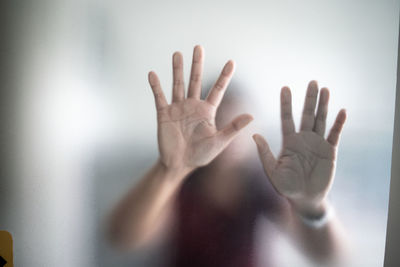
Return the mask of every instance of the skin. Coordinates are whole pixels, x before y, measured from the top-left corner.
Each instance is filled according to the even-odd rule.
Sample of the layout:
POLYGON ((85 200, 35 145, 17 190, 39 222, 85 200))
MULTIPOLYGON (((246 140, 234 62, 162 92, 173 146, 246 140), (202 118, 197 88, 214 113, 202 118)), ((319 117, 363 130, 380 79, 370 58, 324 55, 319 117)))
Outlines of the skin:
POLYGON ((192 67, 188 91, 187 98, 184 97, 185 93, 183 79, 183 59, 181 53, 177 52, 173 55, 173 92, 172 103, 168 105, 160 85, 157 75, 153 72, 149 72, 149 82, 154 93, 157 111, 158 123, 158 139, 161 163, 167 168, 180 169, 189 172, 198 167, 206 165, 212 161, 233 139, 243 127, 244 127, 253 119, 251 115, 247 114, 243 114, 237 117, 224 128, 217 130, 215 123, 215 119, 216 111, 221 101, 227 86, 233 74, 235 65, 231 60, 226 63, 218 79, 205 100, 200 99, 204 56, 202 47, 196 46, 194 49, 192 67))
POLYGON ((280 228, 292 238, 299 248, 315 262, 324 266, 342 266, 347 265, 349 258, 349 248, 345 233, 337 217, 332 217, 322 228, 313 228, 303 222, 300 218, 314 218, 323 216, 330 205, 327 197, 333 183, 335 171, 338 145, 340 137, 346 118, 346 111, 343 109, 339 111, 327 137, 325 138, 326 121, 328 109, 329 91, 326 87, 319 91, 317 81, 312 81, 308 84, 301 121, 300 130, 296 132, 292 114, 291 93, 289 87, 283 87, 281 91, 281 119, 283 143, 279 156, 275 158, 267 142, 259 133, 252 136, 257 146, 259 157, 263 165, 266 174, 277 193, 288 200, 288 208, 283 210, 275 223, 280 228), (318 94, 319 98, 317 110, 316 110, 318 94))
MULTIPOLYGON (((166 102, 157 74, 150 72, 148 79, 153 92, 157 111, 159 158, 153 166, 117 205, 110 217, 109 237, 113 243, 121 249, 136 249, 147 245, 162 235, 170 232, 174 220, 173 201, 184 179, 197 168, 208 164, 219 155, 224 156, 217 159, 225 168, 218 168, 217 175, 207 175, 211 177, 228 177, 233 179, 209 181, 209 188, 227 188, 229 182, 231 187, 240 190, 240 186, 235 186, 234 172, 228 163, 230 156, 222 152, 253 118, 248 114, 239 115, 224 127, 217 129, 215 122, 216 112, 234 71, 234 62, 230 60, 224 66, 219 77, 205 99, 201 99, 201 84, 204 54, 202 47, 196 45, 194 49, 190 81, 186 96, 183 78, 183 56, 177 51, 173 56, 173 91, 171 103, 166 102)), ((319 86, 312 80, 308 88, 300 131, 295 132, 291 109, 291 97, 289 88, 283 87, 281 97, 281 104, 283 143, 282 152, 276 160, 265 139, 259 133, 253 136, 266 173, 277 192, 288 200, 288 208, 281 211, 275 223, 282 230, 297 241, 301 249, 314 260, 320 263, 339 256, 342 252, 343 239, 338 221, 334 218, 321 228, 317 229, 303 223, 298 216, 323 216, 328 204, 326 197, 334 179, 335 162, 338 141, 346 115, 344 110, 340 111, 335 123, 326 139, 324 135, 328 105, 329 91, 325 87, 321 90, 317 113, 314 115, 319 86)))
POLYGON ((201 91, 201 81, 203 69, 204 52, 200 45, 194 48, 190 81, 186 99, 183 78, 183 61, 181 53, 177 52, 173 54, 173 91, 172 102, 168 104, 161 87, 158 77, 154 72, 150 72, 148 77, 154 96, 157 111, 158 137, 160 156, 154 165, 118 204, 111 214, 108 233, 111 242, 123 250, 141 247, 153 240, 168 227, 173 219, 172 201, 183 180, 195 169, 211 162, 239 133, 253 118, 248 114, 241 114, 221 129, 217 129, 215 123, 216 112, 234 71, 234 62, 230 60, 225 64, 219 77, 204 100, 200 99, 201 91))
POLYGON ((282 124, 283 144, 280 155, 276 158, 272 153, 267 142, 261 135, 257 134, 253 136, 258 148, 259 155, 267 175, 277 192, 288 199, 296 209, 308 216, 317 216, 322 214, 325 210, 326 198, 333 182, 335 170, 337 149, 340 135, 346 118, 346 113, 344 109, 339 112, 327 138, 324 138, 328 108, 329 96, 329 90, 326 88, 322 88, 320 94, 318 108, 315 116, 315 111, 318 94, 318 86, 316 81, 311 81, 308 86, 304 106, 301 123, 300 130, 296 132, 293 120, 291 102, 291 93, 289 87, 283 87, 281 91, 281 118, 282 124))

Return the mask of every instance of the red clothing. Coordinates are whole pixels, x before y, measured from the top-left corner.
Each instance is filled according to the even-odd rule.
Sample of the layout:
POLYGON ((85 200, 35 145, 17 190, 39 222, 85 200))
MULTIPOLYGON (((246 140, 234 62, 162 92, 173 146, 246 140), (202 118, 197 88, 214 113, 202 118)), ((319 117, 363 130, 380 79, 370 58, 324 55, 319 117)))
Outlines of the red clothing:
POLYGON ((274 216, 279 212, 281 200, 273 189, 263 171, 255 168, 251 170, 243 170, 241 177, 245 180, 244 196, 241 200, 238 208, 233 214, 225 212, 214 205, 199 189, 199 184, 204 176, 204 170, 199 170, 186 179, 177 197, 177 232, 174 238, 174 246, 171 261, 169 266, 178 267, 250 267, 255 266, 255 253, 254 234, 257 217, 263 212, 268 216, 274 216))

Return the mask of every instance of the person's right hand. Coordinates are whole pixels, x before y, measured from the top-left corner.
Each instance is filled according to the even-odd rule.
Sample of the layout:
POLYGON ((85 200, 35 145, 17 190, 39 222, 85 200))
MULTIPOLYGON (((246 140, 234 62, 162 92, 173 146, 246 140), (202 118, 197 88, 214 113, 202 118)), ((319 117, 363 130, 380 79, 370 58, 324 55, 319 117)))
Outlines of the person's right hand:
POLYGON ((200 97, 201 93, 201 84, 203 64, 203 50, 201 46, 196 46, 194 49, 190 81, 186 99, 183 75, 183 61, 182 54, 178 52, 174 53, 173 58, 173 90, 172 103, 168 104, 162 91, 158 77, 153 71, 149 72, 149 82, 154 94, 156 104, 158 124, 158 140, 160 155, 160 161, 167 168, 189 172, 193 170, 197 167, 203 166, 211 162, 253 118, 248 114, 243 114, 237 117, 221 130, 216 129, 215 120, 216 111, 222 99, 227 86, 233 74, 235 65, 233 61, 228 61, 225 65, 219 77, 207 96, 203 101, 200 97))

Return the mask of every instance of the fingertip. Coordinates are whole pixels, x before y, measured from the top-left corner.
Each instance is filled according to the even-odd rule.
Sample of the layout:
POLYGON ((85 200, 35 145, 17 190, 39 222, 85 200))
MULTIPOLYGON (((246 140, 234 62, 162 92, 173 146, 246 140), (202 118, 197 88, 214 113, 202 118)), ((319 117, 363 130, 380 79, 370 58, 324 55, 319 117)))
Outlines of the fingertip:
POLYGON ((227 64, 234 66, 235 66, 236 63, 235 62, 233 59, 229 59, 227 62, 227 64))
POLYGON ((313 80, 309 82, 307 91, 306 96, 309 97, 317 97, 318 95, 319 87, 318 89, 318 84, 316 80, 313 80))
POLYGON ((248 118, 249 122, 253 121, 254 119, 254 117, 250 114, 247 113, 243 115, 246 116, 248 118))
POLYGON ((179 64, 180 62, 183 57, 181 52, 179 51, 177 51, 173 53, 173 63, 175 64, 179 64))
POLYGON ((281 97, 286 97, 284 98, 289 97, 291 96, 291 91, 289 87, 287 86, 283 86, 281 89, 281 97))
POLYGON ((151 81, 153 74, 154 76, 154 71, 149 71, 148 73, 148 77, 149 83, 151 81))
POLYGON ((320 93, 323 94, 321 93, 329 94, 329 89, 327 87, 323 87, 323 89, 322 87, 320 93))
POLYGON ((340 112, 342 115, 344 122, 346 120, 347 116, 347 110, 343 108, 343 109, 340 110, 340 112))
POLYGON ((176 51, 173 53, 173 57, 178 56, 182 56, 182 53, 180 51, 176 51))
POLYGON ((240 117, 239 115, 240 125, 239 127, 242 128, 246 126, 254 119, 252 115, 248 114, 242 114, 240 117))
POLYGON ((245 127, 252 121, 252 117, 247 114, 242 114, 235 118, 231 123, 231 129, 232 129, 236 132, 240 131, 241 130, 245 127))
POLYGON ((203 49, 202 45, 198 44, 194 46, 194 50, 199 50, 197 49, 203 50, 203 49))
POLYGON ((259 149, 263 149, 265 148, 267 143, 263 136, 259 134, 254 134, 252 137, 256 144, 259 149))
POLYGON ((322 87, 324 88, 321 88, 320 94, 320 98, 322 98, 322 100, 325 104, 329 99, 330 95, 329 89, 326 87, 322 87))
POLYGON ((157 82, 157 76, 155 72, 154 71, 150 71, 148 74, 148 78, 149 82, 151 85, 155 85, 157 82))
POLYGON ((343 126, 344 122, 345 123, 347 115, 346 114, 346 109, 340 109, 340 110, 337 114, 335 121, 335 123, 337 123, 342 126, 343 126))
POLYGON ((252 137, 256 144, 258 144, 258 143, 260 136, 259 134, 253 134, 252 137))
POLYGON ((193 59, 194 61, 198 61, 202 59, 204 52, 204 50, 202 46, 200 45, 195 45, 193 52, 193 59))
POLYGON ((232 60, 228 60, 224 67, 223 72, 225 75, 229 75, 233 73, 235 69, 235 62, 232 60))
POLYGON ((318 83, 317 80, 312 80, 309 82, 309 86, 314 87, 318 87, 318 83))

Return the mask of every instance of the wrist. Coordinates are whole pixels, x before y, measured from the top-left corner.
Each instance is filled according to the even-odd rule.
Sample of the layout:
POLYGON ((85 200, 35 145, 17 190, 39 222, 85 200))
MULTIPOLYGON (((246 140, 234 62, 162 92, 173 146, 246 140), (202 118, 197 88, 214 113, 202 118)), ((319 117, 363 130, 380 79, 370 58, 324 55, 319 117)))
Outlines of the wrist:
POLYGON ((156 164, 158 169, 163 173, 166 178, 173 180, 178 180, 180 181, 184 179, 188 174, 194 170, 194 168, 190 168, 186 166, 181 165, 183 166, 178 165, 174 166, 167 166, 167 165, 163 163, 161 159, 158 159, 157 163, 156 164))
POLYGON ((327 211, 330 206, 330 205, 326 199, 322 199, 324 200, 316 201, 297 201, 289 200, 289 201, 294 212, 303 217, 310 218, 315 218, 322 217, 327 211))
POLYGON ((301 205, 300 206, 292 203, 292 208, 295 215, 302 223, 310 227, 315 228, 319 228, 323 227, 335 216, 335 212, 332 206, 328 201, 324 200, 324 201, 315 204, 310 207, 310 206, 305 207, 301 205))

